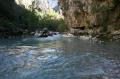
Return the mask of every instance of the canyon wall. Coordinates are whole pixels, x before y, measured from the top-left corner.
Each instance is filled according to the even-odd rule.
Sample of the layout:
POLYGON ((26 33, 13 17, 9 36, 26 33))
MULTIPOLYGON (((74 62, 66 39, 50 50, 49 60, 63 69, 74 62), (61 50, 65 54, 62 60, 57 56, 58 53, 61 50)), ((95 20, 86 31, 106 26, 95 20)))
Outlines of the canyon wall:
POLYGON ((12 19, 17 17, 21 16, 22 12, 23 14, 23 9, 29 10, 30 11, 34 9, 36 9, 40 11, 46 11, 50 9, 53 9, 49 6, 48 1, 49 0, 0 0, 0 15, 7 16, 5 17, 10 17, 11 18, 12 16, 12 19))
POLYGON ((109 35, 113 34, 120 33, 120 0, 59 0, 59 5, 60 5, 63 12, 64 18, 65 16, 66 23, 67 23, 69 28, 74 27, 72 28, 85 27, 83 28, 87 29, 91 30, 92 34, 96 35, 101 34, 111 34, 109 35))

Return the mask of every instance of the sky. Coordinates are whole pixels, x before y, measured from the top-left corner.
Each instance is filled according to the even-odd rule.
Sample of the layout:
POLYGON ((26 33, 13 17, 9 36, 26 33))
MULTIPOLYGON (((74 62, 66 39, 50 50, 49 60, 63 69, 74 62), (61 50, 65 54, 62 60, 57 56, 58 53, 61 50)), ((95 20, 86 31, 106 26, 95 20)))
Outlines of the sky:
POLYGON ((58 1, 56 0, 48 0, 50 6, 52 6, 52 8, 56 6, 57 6, 58 1))

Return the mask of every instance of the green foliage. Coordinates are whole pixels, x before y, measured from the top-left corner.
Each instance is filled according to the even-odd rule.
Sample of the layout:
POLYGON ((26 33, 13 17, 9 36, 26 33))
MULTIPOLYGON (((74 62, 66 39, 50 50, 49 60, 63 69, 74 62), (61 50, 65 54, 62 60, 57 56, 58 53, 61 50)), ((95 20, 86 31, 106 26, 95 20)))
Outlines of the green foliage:
POLYGON ((66 29, 66 24, 65 24, 63 16, 52 10, 50 10, 46 13, 37 11, 35 11, 35 13, 37 16, 38 18, 39 16, 39 28, 42 29, 45 27, 49 29, 50 30, 64 32, 66 29))
POLYGON ((0 27, 3 27, 8 29, 14 31, 18 28, 16 28, 16 23, 9 20, 0 20, 0 27))
MULTIPOLYGON (((0 8, 1 12, 0 15, 0 34, 5 34, 6 37, 6 35, 9 36, 8 34, 13 35, 21 34, 25 33, 29 34, 27 33, 35 32, 37 30, 41 30, 46 27, 47 28, 50 30, 55 31, 57 31, 64 32, 66 28, 66 24, 65 24, 63 16, 62 16, 58 13, 51 9, 48 9, 48 11, 46 13, 42 11, 36 10, 36 9, 29 11, 31 10, 28 10, 21 6, 17 5, 13 2, 11 2, 12 6, 14 3, 14 7, 11 6, 10 8, 5 6, 6 5, 2 5, 2 8, 0 8), (1 33, 4 31, 6 33, 1 33), (2 15, 3 18, 1 18, 2 15)), ((5 4, 7 3, 6 1, 5 4)))
POLYGON ((40 26, 39 24, 40 28, 44 28, 45 27, 49 29, 50 30, 56 31, 63 32, 66 30, 66 25, 63 18, 58 18, 54 16, 46 15, 44 17, 40 18, 40 26), (56 18, 57 18, 57 19, 56 20, 56 18))
POLYGON ((22 13, 22 15, 19 20, 20 20, 20 24, 22 25, 22 29, 27 29, 31 31, 33 31, 37 29, 39 25, 39 20, 38 16, 35 15, 35 12, 25 11, 22 13))
POLYGON ((94 14, 100 12, 105 12, 109 10, 110 9, 110 5, 108 5, 106 1, 106 4, 104 0, 103 1, 101 0, 99 1, 95 1, 93 2, 91 7, 93 15, 94 14), (104 3, 107 5, 102 5, 104 3))
POLYGON ((40 29, 40 30, 46 27, 47 28, 50 30, 54 31, 58 31, 63 32, 66 30, 66 24, 65 24, 63 16, 62 16, 54 11, 53 10, 49 10, 47 13, 41 12, 43 11, 39 12, 38 10, 32 11, 33 12, 27 11, 25 9, 25 12, 24 10, 20 20, 20 24, 22 24, 21 27, 22 29, 26 29, 30 31, 34 31, 40 29))
POLYGON ((59 21, 59 25, 58 23, 57 31, 61 32, 65 32, 67 30, 67 26, 64 20, 62 19, 60 20, 59 21))
POLYGON ((99 10, 100 2, 94 1, 92 4, 91 9, 92 7, 92 12, 93 14, 98 12, 99 10))
POLYGON ((64 2, 62 7, 62 11, 63 9, 64 11, 69 10, 69 4, 66 2, 64 2))

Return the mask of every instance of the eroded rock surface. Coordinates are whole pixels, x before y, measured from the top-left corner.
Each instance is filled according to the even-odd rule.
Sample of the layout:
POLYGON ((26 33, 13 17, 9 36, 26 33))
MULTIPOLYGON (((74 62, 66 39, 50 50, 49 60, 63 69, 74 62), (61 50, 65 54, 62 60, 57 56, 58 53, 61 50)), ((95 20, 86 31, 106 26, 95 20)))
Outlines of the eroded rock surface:
MULTIPOLYGON (((104 36, 103 32, 104 33, 106 34, 110 33, 109 34, 114 32, 115 31, 120 29, 120 1, 118 0, 59 0, 59 2, 63 11, 63 15, 65 16, 65 19, 67 23, 69 26, 70 27, 85 27, 87 29, 93 30, 91 31, 90 32, 95 35, 97 34, 101 34, 102 33, 103 35, 101 36, 104 36)), ((119 33, 120 35, 120 32, 119 33)))

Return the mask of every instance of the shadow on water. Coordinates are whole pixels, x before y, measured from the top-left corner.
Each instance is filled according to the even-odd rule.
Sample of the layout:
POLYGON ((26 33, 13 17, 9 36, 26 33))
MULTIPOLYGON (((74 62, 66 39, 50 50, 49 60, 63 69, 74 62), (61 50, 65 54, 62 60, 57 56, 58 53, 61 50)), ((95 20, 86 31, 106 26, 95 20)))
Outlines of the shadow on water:
POLYGON ((62 38, 57 38, 53 40, 47 39, 43 41, 43 39, 30 38, 24 39, 10 40, 6 40, 10 42, 6 42, 0 42, 0 43, 4 43, 0 45, 0 79, 48 79, 115 79, 120 78, 120 59, 119 61, 120 53, 119 55, 120 47, 120 43, 112 42, 101 43, 97 43, 93 41, 86 40, 82 40, 75 38, 70 38, 60 37, 62 38), (8 45, 7 43, 8 43, 10 44, 8 45))

